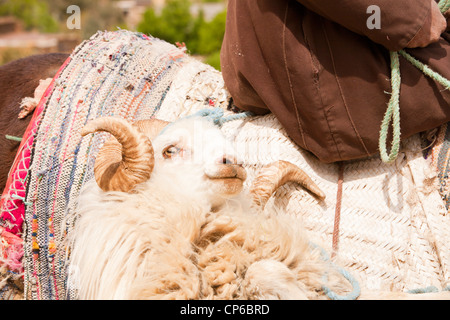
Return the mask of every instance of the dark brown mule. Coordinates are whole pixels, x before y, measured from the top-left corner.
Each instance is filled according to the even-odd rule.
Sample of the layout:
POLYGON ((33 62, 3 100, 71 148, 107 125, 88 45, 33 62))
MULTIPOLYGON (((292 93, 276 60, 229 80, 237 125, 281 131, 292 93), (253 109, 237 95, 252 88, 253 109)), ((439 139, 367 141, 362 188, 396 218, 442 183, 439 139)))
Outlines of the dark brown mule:
POLYGON ((3 192, 7 179, 8 173, 16 155, 20 142, 9 140, 4 137, 8 135, 22 137, 32 117, 31 114, 22 120, 18 118, 20 104, 23 98, 28 97, 33 97, 35 90, 39 84, 39 79, 53 78, 60 67, 68 57, 69 54, 51 53, 49 54, 36 55, 13 61, 0 67, 0 193, 3 192))

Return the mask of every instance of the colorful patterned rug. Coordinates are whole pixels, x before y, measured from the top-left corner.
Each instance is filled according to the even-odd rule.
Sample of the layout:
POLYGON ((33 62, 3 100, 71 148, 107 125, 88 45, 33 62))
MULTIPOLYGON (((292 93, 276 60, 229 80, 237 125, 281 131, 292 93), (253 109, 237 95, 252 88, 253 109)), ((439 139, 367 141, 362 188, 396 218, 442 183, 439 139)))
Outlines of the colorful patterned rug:
MULTIPOLYGON (((232 103, 220 73, 186 54, 183 50, 161 40, 137 33, 122 30, 114 32, 100 32, 80 45, 61 68, 41 100, 22 142, 8 185, 2 197, 0 219, 2 242, 1 252, 8 270, 18 275, 23 274, 24 294, 26 299, 76 299, 76 289, 70 281, 70 275, 77 272, 76 267, 68 267, 69 251, 64 241, 73 228, 77 196, 82 186, 93 177, 93 167, 96 155, 108 135, 99 134, 82 138, 78 132, 89 120, 102 116, 118 116, 132 121, 154 117, 171 121, 209 106, 226 109, 232 103)), ((385 165, 378 157, 346 163, 342 172, 343 184, 339 232, 339 250, 335 254, 335 262, 350 271, 359 281, 363 289, 395 291, 404 291, 430 286, 441 289, 450 284, 450 218, 439 194, 436 173, 422 155, 419 135, 404 141, 402 151, 394 165, 385 165)), ((277 160, 288 160, 298 165, 310 175, 327 195, 326 202, 320 203, 302 188, 289 184, 279 189, 267 206, 277 206, 293 219, 302 219, 310 238, 331 253, 335 229, 335 215, 337 187, 340 176, 338 165, 321 163, 310 154, 298 148, 287 136, 283 128, 273 115, 231 121, 222 127, 225 135, 236 143, 248 175, 247 187, 261 166, 277 160)))
POLYGON ((450 183, 449 179, 450 169, 450 127, 448 124, 444 124, 431 137, 425 137, 426 143, 434 145, 433 147, 428 149, 425 156, 429 159, 432 167, 436 169, 438 175, 439 183, 439 191, 445 204, 447 211, 450 207, 450 183))

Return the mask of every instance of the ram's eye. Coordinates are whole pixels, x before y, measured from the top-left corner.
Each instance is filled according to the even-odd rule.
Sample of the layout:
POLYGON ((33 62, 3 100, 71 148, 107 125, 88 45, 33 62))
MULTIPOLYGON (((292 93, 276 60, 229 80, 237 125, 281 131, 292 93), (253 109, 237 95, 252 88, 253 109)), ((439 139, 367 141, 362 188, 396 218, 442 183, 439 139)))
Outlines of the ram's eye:
POLYGON ((181 149, 172 145, 170 146, 168 146, 163 152, 163 156, 165 159, 169 159, 179 154, 181 150, 181 149))

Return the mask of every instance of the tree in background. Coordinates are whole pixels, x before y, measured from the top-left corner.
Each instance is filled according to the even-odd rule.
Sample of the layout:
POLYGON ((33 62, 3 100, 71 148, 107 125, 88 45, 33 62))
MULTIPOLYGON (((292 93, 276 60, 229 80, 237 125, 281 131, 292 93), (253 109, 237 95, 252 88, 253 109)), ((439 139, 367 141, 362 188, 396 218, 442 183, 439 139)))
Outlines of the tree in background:
POLYGON ((26 30, 37 30, 44 33, 53 32, 67 32, 66 23, 68 17, 67 8, 71 5, 78 5, 81 9, 81 30, 79 30, 81 38, 85 39, 90 37, 99 30, 116 30, 118 27, 125 28, 123 16, 120 10, 115 6, 111 0, 15 0, 0 0, 0 16, 14 16, 22 21, 26 30))
POLYGON ((223 11, 215 16, 211 22, 203 23, 199 29, 197 37, 198 37, 198 45, 195 51, 200 54, 212 54, 218 51, 220 51, 224 35, 225 29, 226 15, 226 11, 223 11))
POLYGON ((58 23, 49 12, 49 7, 46 2, 37 0, 15 0, 13 1, 0 1, 0 16, 14 16, 22 21, 26 30, 36 29, 42 32, 54 32, 58 31, 58 23))
POLYGON ((209 64, 218 70, 220 70, 220 52, 225 31, 226 15, 226 11, 223 11, 215 16, 211 22, 207 22, 201 25, 199 29, 198 34, 197 45, 195 53, 202 55, 205 55, 205 63, 209 64))
POLYGON ((195 19, 191 14, 189 9, 191 4, 189 0, 168 0, 160 15, 156 14, 153 8, 149 8, 144 12, 142 20, 138 26, 137 31, 148 34, 174 44, 175 42, 185 43, 190 53, 196 55, 201 55, 205 57, 205 62, 210 64, 220 71, 220 51, 225 29, 226 11, 220 13, 210 22, 205 21, 202 10, 195 19))
MULTIPOLYGON (((78 32, 81 39, 87 39, 99 30, 115 30, 119 27, 125 29, 124 18, 120 10, 114 5, 114 0, 0 0, 0 16, 11 15, 21 20, 28 31, 34 29, 43 32, 78 32), (67 30, 66 23, 68 16, 66 10, 69 5, 78 5, 81 9, 81 30, 67 30)), ((184 42, 191 54, 203 56, 205 62, 220 70, 220 50, 225 28, 226 11, 220 13, 211 21, 206 21, 202 10, 195 18, 190 12, 191 0, 167 0, 166 5, 158 16, 152 8, 146 9, 141 21, 136 30, 167 41, 171 43, 184 42)), ((202 0, 202 2, 219 1, 223 0, 202 0)))
POLYGON ((202 48, 202 42, 200 38, 200 34, 202 33, 202 30, 206 28, 207 24, 206 20, 205 22, 204 14, 203 10, 200 10, 197 17, 194 21, 193 24, 189 38, 184 41, 184 42, 188 42, 187 47, 191 53, 197 54, 201 54, 202 48))
POLYGON ((157 16, 153 8, 147 9, 144 13, 142 22, 138 25, 137 30, 143 33, 150 34, 155 37, 165 40, 172 43, 181 42, 188 42, 192 35, 193 23, 193 19, 190 13, 190 4, 189 0, 168 0, 160 15, 157 16))

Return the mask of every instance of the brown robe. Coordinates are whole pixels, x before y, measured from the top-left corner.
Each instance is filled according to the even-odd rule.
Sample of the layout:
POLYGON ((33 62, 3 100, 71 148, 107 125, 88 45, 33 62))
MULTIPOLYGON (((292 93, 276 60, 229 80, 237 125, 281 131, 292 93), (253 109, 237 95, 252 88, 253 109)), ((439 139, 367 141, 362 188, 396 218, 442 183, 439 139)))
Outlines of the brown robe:
MULTIPOLYGON (((225 83, 237 107, 258 114, 273 113, 283 125, 291 139, 301 147, 311 152, 324 162, 331 162, 362 158, 377 153, 380 127, 391 93, 389 51, 404 49, 424 23, 430 12, 430 2, 422 0, 228 0, 228 12, 225 35, 221 55, 221 67, 225 83), (371 4, 381 8, 381 29, 368 29, 366 23, 371 14, 366 11, 371 4)), ((401 57, 400 61, 402 81, 400 99, 401 139, 436 127, 450 120, 450 91, 437 84, 401 57)), ((445 77, 450 79, 450 34, 446 31, 439 41, 425 48, 405 50, 445 77)))

